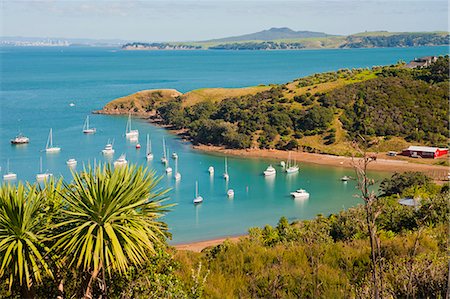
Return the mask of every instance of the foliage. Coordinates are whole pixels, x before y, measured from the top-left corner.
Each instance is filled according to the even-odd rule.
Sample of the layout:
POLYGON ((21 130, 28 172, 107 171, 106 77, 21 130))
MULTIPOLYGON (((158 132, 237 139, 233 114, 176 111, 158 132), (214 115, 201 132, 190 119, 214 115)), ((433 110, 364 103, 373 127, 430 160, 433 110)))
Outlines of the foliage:
POLYGON ((375 67, 371 70, 361 69, 350 70, 346 69, 313 75, 280 85, 271 85, 270 89, 253 94, 216 100, 205 99, 190 106, 180 98, 169 100, 159 104, 157 110, 164 123, 172 126, 177 129, 188 129, 187 133, 194 143, 218 145, 234 148, 246 148, 250 147, 286 149, 295 144, 302 144, 301 139, 306 136, 322 135, 320 139, 325 147, 340 142, 351 140, 360 135, 370 138, 397 136, 407 140, 440 146, 446 144, 449 132, 447 116, 449 112, 448 101, 449 94, 448 75, 449 57, 439 57, 437 62, 424 69, 408 69, 399 64, 393 66, 375 67), (337 139, 335 133, 340 123, 347 132, 337 139), (314 92, 315 87, 330 84, 330 87, 314 92), (331 133, 325 133, 329 130, 336 130, 331 133))
POLYGON ((380 186, 380 190, 384 196, 388 196, 392 195, 397 194, 401 195, 407 188, 414 186, 425 187, 430 185, 431 181, 430 177, 429 177, 424 174, 420 172, 407 172, 403 173, 396 173, 391 176, 391 178, 386 178, 381 182, 380 186))
POLYGON ((18 286, 22 287, 22 295, 27 296, 34 284, 41 283, 45 276, 53 277, 50 262, 46 256, 49 250, 45 243, 47 240, 46 227, 42 225, 42 212, 44 200, 43 194, 38 192, 36 186, 24 185, 20 182, 16 187, 9 184, 2 184, 0 192, 0 278, 9 280, 9 288, 18 286))
POLYGON ((363 48, 370 47, 368 48, 377 47, 411 47, 418 46, 441 45, 449 45, 449 36, 445 35, 430 33, 407 33, 403 34, 397 34, 386 36, 352 36, 348 36, 345 43, 340 48, 363 48))

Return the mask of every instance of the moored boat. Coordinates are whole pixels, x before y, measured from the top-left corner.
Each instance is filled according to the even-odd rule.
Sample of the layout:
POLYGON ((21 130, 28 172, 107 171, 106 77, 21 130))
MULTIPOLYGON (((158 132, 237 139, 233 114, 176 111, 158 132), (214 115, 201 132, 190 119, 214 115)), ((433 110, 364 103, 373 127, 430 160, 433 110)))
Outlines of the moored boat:
POLYGON ((37 173, 36 178, 38 181, 42 181, 47 179, 54 175, 53 174, 46 171, 47 172, 43 172, 42 159, 42 157, 40 157, 40 170, 38 174, 37 173))
POLYGON ((263 171, 264 175, 265 176, 272 176, 276 174, 276 169, 271 165, 270 164, 264 172, 263 171))
POLYGON ((113 143, 110 143, 109 139, 107 143, 105 146, 105 147, 102 151, 103 154, 106 155, 110 155, 114 154, 115 150, 113 148, 113 143))
POLYGON ((213 166, 209 166, 208 171, 210 175, 214 175, 214 167, 213 166))
POLYGON ((138 137, 139 133, 139 131, 137 129, 133 130, 131 124, 131 113, 129 113, 126 129, 126 138, 132 139, 136 139, 138 137))
POLYGON ((67 160, 66 163, 69 167, 76 166, 77 164, 77 160, 73 158, 71 158, 67 160))
POLYGON ((299 189, 295 191, 290 193, 294 198, 295 199, 308 199, 310 195, 310 194, 303 189, 299 189))
POLYGON ((83 133, 86 134, 92 134, 96 133, 96 128, 90 128, 89 125, 89 116, 87 116, 85 122, 83 126, 83 133))
POLYGON ((55 153, 60 152, 61 148, 59 147, 53 146, 53 138, 52 133, 52 129, 51 127, 49 134, 47 142, 45 151, 48 153, 55 153))
POLYGON ((3 176, 3 180, 16 180, 17 178, 17 174, 12 172, 11 173, 9 166, 10 168, 9 158, 7 161, 7 170, 5 174, 3 176))
POLYGON ((17 135, 14 139, 11 139, 11 144, 17 145, 20 144, 28 144, 29 142, 29 138, 21 134, 17 135))
POLYGON ((234 194, 234 190, 233 189, 229 189, 227 192, 228 199, 229 198, 233 198, 235 193, 234 194))
POLYGON ((227 159, 225 156, 225 170, 223 176, 223 177, 225 180, 229 180, 228 168, 227 163, 227 159))
POLYGON ((123 154, 115 161, 114 162, 114 167, 119 167, 127 165, 126 155, 124 154, 123 154))
POLYGON ((201 197, 198 193, 198 183, 196 180, 195 196, 194 200, 193 198, 193 203, 196 204, 202 203, 203 201, 203 197, 201 197))
POLYGON ((149 134, 147 134, 147 138, 146 151, 146 160, 149 161, 153 160, 154 157, 151 150, 151 142, 149 136, 149 134))

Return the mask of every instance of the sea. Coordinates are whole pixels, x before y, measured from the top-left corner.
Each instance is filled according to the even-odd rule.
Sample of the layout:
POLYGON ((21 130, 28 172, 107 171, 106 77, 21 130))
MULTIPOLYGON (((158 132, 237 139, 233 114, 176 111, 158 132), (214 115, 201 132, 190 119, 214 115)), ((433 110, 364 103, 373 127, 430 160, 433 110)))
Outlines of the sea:
MULTIPOLYGON (((407 62, 417 57, 448 54, 449 48, 435 47, 277 51, 126 51, 115 48, 77 47, 0 47, 0 159, 1 173, 5 174, 8 170, 17 174, 18 180, 35 182, 42 158, 43 169, 70 182, 71 173, 65 162, 70 158, 78 160, 77 171, 87 164, 110 163, 124 153, 128 162, 145 166, 154 171, 160 179, 158 188, 169 189, 167 202, 176 204, 163 219, 168 225, 172 236, 171 244, 176 244, 244 234, 252 227, 276 224, 280 217, 285 216, 291 221, 312 218, 319 214, 326 215, 360 204, 354 180, 344 183, 339 179, 343 176, 354 176, 353 170, 301 163, 299 173, 288 175, 283 172, 278 160, 228 157, 229 182, 223 179, 224 156, 203 153, 192 149, 191 144, 143 119, 132 118, 132 127, 139 130, 142 149, 136 149, 135 144, 125 138, 127 117, 91 114, 113 99, 146 89, 173 88, 183 92, 205 87, 243 87, 261 84, 282 83, 316 73, 347 68, 361 68, 407 62), (178 153, 178 169, 182 177, 180 181, 175 181, 174 175, 166 175, 164 166, 160 161, 163 152, 162 141, 164 137, 169 151, 178 153), (53 145, 61 148, 60 153, 48 154, 44 152, 50 128, 53 132, 53 145), (29 144, 15 147, 9 143, 19 132, 31 138, 29 144), (148 163, 145 158, 145 134, 150 135, 154 160, 148 163), (308 200, 293 200, 289 193, 300 188, 304 189, 311 194, 308 200), (108 140, 114 142, 115 154, 112 158, 104 157, 101 152, 108 140), (82 133, 83 123, 89 114, 91 126, 97 129, 97 134, 87 135, 82 133), (275 177, 265 178, 262 173, 270 163, 278 169, 275 177), (196 181, 204 201, 198 205, 193 204, 196 181), (234 189, 234 198, 227 198, 227 189, 234 189), (215 174, 210 176, 207 170, 209 166, 215 167, 215 174)), ((389 173, 373 172, 371 176, 380 181, 389 173)), ((169 158, 170 166, 174 168, 174 160, 169 158)))

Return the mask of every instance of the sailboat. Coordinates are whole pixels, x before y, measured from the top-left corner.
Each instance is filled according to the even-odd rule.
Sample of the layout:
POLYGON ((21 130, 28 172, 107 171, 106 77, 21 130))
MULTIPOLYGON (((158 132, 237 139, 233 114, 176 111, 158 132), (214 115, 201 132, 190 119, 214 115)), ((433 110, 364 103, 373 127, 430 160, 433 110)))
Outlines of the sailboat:
POLYGON ((89 128, 89 116, 87 116, 85 122, 83 126, 83 133, 86 134, 92 134, 96 133, 96 129, 94 128, 89 128))
POLYGON ((163 164, 167 164, 168 162, 166 155, 166 150, 165 139, 163 136, 163 158, 162 156, 161 161, 163 164))
POLYGON ((286 166, 286 171, 288 174, 293 173, 295 173, 299 171, 299 167, 295 162, 295 160, 293 164, 291 158, 291 152, 289 152, 288 162, 286 166))
POLYGON ((47 142, 45 151, 48 153, 55 153, 60 151, 61 149, 62 148, 53 146, 52 129, 51 127, 49 134, 47 142))
POLYGON ((149 134, 147 134, 147 140, 146 153, 146 157, 147 161, 153 160, 154 157, 153 156, 151 149, 151 142, 149 136, 149 134))
POLYGON ((131 113, 129 113, 129 115, 126 128, 126 138, 135 139, 138 137, 139 133, 139 131, 137 130, 132 130, 131 123, 131 113))
POLYGON ((225 156, 225 171, 223 175, 223 178, 226 180, 230 179, 229 178, 228 170, 227 165, 227 159, 225 156))
POLYGON ((13 180, 17 179, 17 174, 16 174, 12 172, 10 172, 9 165, 9 158, 7 161, 7 169, 6 174, 3 175, 3 180, 13 180))
POLYGON ((175 180, 177 181, 181 180, 181 175, 178 171, 178 159, 176 159, 175 162, 175 180))
POLYGON ((203 200, 203 198, 202 197, 198 195, 198 181, 196 181, 195 197, 193 201, 194 204, 198 204, 202 202, 203 200))
POLYGON ((38 181, 42 181, 46 179, 47 179, 53 175, 53 174, 46 172, 48 171, 44 172, 43 173, 42 161, 42 157, 40 157, 40 170, 38 174, 37 173, 36 178, 38 181))
MULTIPOLYGON (((167 166, 165 171, 166 171, 167 174, 171 174, 173 170, 172 169, 169 165, 169 161, 167 160, 166 166, 167 166)), ((166 157, 169 156, 169 151, 167 148, 167 155, 165 155, 166 157)))
POLYGON ((73 158, 71 158, 66 161, 67 166, 72 167, 76 166, 77 164, 77 160, 73 158))

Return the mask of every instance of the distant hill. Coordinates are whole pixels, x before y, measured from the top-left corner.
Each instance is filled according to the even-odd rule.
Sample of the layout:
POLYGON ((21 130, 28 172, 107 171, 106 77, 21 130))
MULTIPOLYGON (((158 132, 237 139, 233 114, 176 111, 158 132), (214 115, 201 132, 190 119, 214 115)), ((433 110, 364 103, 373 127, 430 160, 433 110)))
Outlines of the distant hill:
POLYGON ((291 29, 286 27, 280 28, 272 28, 258 32, 254 33, 217 39, 210 40, 204 42, 234 42, 255 40, 262 41, 268 41, 284 39, 312 38, 315 37, 326 37, 331 35, 322 32, 304 31, 295 31, 291 29))

